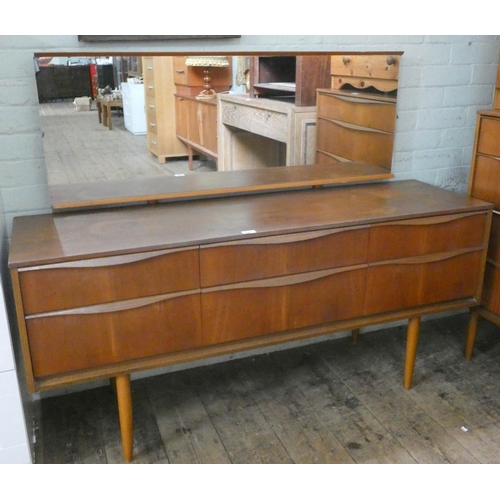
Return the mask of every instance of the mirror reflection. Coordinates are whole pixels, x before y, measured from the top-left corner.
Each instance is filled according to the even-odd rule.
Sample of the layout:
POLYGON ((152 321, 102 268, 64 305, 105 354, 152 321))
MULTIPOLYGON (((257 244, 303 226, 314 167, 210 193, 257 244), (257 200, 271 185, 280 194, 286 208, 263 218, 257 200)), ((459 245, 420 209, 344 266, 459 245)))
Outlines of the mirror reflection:
POLYGON ((120 181, 211 172, 356 161, 368 162, 390 171, 393 151, 400 53, 382 54, 346 54, 218 56, 214 57, 186 55, 167 56, 37 57, 37 85, 49 185, 57 185, 120 181))

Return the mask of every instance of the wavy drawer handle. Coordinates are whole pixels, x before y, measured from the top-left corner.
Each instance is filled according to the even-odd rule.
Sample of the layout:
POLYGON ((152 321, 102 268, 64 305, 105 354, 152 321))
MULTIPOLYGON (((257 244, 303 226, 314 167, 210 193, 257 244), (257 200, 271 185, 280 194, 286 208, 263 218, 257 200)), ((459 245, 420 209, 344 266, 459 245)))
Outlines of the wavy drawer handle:
POLYGON ((211 248, 217 248, 233 246, 244 246, 275 245, 285 243, 291 243, 307 241, 323 238, 330 235, 359 230, 368 229, 369 226, 359 226, 351 228, 342 228, 331 230, 314 231, 307 233, 291 234, 276 236, 264 237, 246 240, 235 241, 211 245, 202 246, 200 250, 211 248))
POLYGON ((363 264, 347 267, 306 273, 258 280, 219 286, 205 289, 202 289, 202 294, 221 291, 243 289, 266 288, 273 288, 297 285, 315 281, 335 275, 363 269, 367 269, 368 265, 363 264))
POLYGON ((139 262, 155 258, 185 251, 198 250, 198 247, 187 247, 185 248, 173 249, 165 251, 150 252, 142 254, 135 254, 112 257, 97 258, 95 259, 69 262, 30 267, 19 269, 19 272, 24 272, 51 269, 63 269, 94 268, 116 266, 139 262))
POLYGON ((370 263, 369 267, 392 265, 396 264, 399 265, 414 265, 439 262, 461 256, 478 252, 482 252, 483 248, 481 247, 474 247, 476 248, 471 248, 454 251, 421 256, 390 260, 370 263))
POLYGON ((460 214, 454 215, 436 216, 428 218, 414 220, 402 221, 390 222, 378 224, 374 226, 374 228, 388 226, 425 226, 443 224, 450 222, 475 216, 480 215, 484 216, 484 213, 476 214, 460 214))
POLYGON ((348 96, 332 95, 331 97, 342 101, 354 103, 358 104, 377 105, 381 105, 394 106, 394 104, 389 102, 380 101, 364 99, 361 97, 348 96))
POLYGON ((88 315, 105 314, 128 311, 141 308, 181 297, 200 294, 200 289, 167 294, 157 296, 134 299, 110 303, 65 310, 46 313, 35 314, 26 316, 27 321, 36 319, 56 317, 80 315, 88 315))
POLYGON ((335 120, 328 120, 337 125, 344 128, 351 130, 360 131, 379 134, 390 135, 395 135, 392 133, 377 129, 362 126, 344 122, 335 120))

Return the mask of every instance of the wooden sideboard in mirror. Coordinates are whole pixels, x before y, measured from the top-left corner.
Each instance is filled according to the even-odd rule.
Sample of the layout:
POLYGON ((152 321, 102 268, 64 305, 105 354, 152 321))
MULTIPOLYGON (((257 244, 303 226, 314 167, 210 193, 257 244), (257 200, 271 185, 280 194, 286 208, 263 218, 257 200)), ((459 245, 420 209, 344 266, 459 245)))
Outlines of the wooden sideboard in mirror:
POLYGON ((258 54, 218 55, 213 67, 201 67, 189 54, 73 55, 67 54, 35 54, 39 69, 36 74, 47 172, 54 210, 82 209, 127 203, 141 203, 251 191, 291 188, 390 178, 399 67, 402 53, 356 53, 258 54), (200 94, 210 86, 216 93, 212 98, 200 98, 200 94), (323 104, 329 95, 336 95, 337 103, 323 104), (334 149, 336 144, 344 146, 351 143, 350 151, 334 149), (365 109, 352 105, 360 96, 365 109), (274 170, 265 176, 262 170, 274 170), (340 135, 333 127, 345 131, 340 135))

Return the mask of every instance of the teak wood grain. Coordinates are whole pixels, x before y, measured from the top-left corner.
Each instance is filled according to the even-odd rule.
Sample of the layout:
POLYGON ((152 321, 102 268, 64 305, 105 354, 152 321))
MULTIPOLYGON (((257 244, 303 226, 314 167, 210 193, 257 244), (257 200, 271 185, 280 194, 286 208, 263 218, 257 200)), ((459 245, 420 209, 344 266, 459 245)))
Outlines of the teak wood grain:
POLYGON ((120 381, 119 403, 125 459, 132 458, 131 413, 128 377, 136 371, 331 333, 410 317, 404 387, 411 388, 421 315, 479 305, 493 205, 415 181, 401 181, 184 201, 147 207, 119 208, 83 213, 28 216, 14 219, 9 259, 29 388, 35 391, 106 377, 120 381), (33 282, 42 296, 23 300, 33 282), (381 238, 401 251, 384 253, 381 238), (60 279, 64 293, 53 293, 60 279), (67 293, 77 297, 76 301, 66 299, 67 293), (251 263, 252 271, 240 271, 251 263), (43 293, 44 282, 49 293, 43 293), (87 290, 102 287, 99 292, 87 290))

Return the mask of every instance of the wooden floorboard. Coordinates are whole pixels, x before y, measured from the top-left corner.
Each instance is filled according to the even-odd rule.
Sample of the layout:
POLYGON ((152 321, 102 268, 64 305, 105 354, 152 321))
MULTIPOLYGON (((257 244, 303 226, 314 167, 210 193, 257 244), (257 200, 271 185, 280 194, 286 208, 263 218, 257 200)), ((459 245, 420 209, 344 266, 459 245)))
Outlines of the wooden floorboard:
POLYGON ((39 105, 44 148, 49 185, 55 185, 88 182, 121 180, 134 178, 157 177, 182 173, 186 174, 200 172, 215 171, 216 167, 214 161, 204 158, 196 159, 193 164, 193 171, 189 170, 187 156, 169 158, 165 163, 159 163, 157 158, 148 153, 146 135, 135 136, 125 128, 123 115, 117 110, 113 110, 113 131, 99 123, 95 104, 92 110, 77 111, 70 99, 53 102, 44 102, 39 105))
MULTIPOLYGON (((403 389, 405 327, 399 326, 362 334, 358 345, 353 345, 349 337, 339 338, 316 344, 132 381, 134 408, 134 463, 211 464, 292 464, 367 464, 380 463, 461 464, 500 463, 500 328, 481 320, 473 359, 467 362, 463 356, 468 317, 466 313, 422 322, 414 383, 410 392, 403 389)), ((115 397, 110 386, 57 397, 45 397, 41 400, 36 449, 36 463, 111 463, 123 463, 115 397)))

